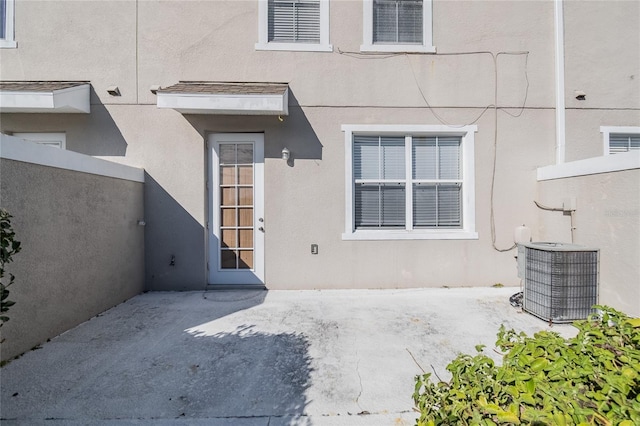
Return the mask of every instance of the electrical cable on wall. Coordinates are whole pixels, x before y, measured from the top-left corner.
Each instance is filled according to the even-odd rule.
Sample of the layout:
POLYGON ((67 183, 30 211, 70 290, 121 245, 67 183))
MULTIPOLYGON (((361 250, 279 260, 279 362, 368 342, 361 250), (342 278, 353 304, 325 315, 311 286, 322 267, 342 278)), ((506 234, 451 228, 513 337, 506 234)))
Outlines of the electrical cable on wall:
POLYGON ((526 51, 502 51, 495 53, 488 51, 452 52, 439 53, 430 55, 443 56, 455 56, 487 54, 491 56, 493 61, 494 81, 494 102, 486 106, 475 119, 470 122, 463 125, 454 125, 448 122, 436 112, 429 102, 420 85, 409 55, 426 55, 423 53, 383 53, 353 52, 343 51, 338 48, 337 53, 358 59, 388 59, 402 55, 406 57, 410 69, 415 83, 424 102, 427 107, 436 119, 442 124, 452 128, 458 128, 473 124, 479 121, 482 117, 489 109, 493 109, 494 115, 493 158, 492 173, 490 191, 490 220, 492 247, 499 252, 506 252, 512 250, 518 246, 515 243, 511 246, 507 248, 500 248, 496 246, 495 212, 494 205, 495 183, 497 159, 498 137, 498 110, 502 110, 507 114, 515 118, 520 117, 524 111, 528 97, 529 86, 528 69, 528 57, 530 52, 526 51), (513 114, 506 108, 502 108, 498 107, 498 59, 500 55, 525 55, 525 67, 524 74, 526 83, 524 99, 518 113, 513 114))

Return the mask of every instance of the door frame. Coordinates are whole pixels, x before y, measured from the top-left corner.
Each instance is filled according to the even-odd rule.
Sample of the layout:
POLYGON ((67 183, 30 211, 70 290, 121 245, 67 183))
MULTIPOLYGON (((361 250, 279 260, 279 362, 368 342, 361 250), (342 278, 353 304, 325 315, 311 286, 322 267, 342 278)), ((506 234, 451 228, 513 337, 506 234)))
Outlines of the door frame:
POLYGON ((207 156, 208 160, 207 193, 208 218, 207 227, 208 254, 207 259, 207 283, 212 286, 229 286, 233 287, 244 286, 264 286, 264 261, 265 257, 264 248, 264 232, 258 229, 265 226, 259 219, 264 217, 264 133, 210 133, 207 137, 207 156), (219 269, 220 257, 220 225, 219 158, 218 154, 220 144, 226 142, 236 143, 245 142, 250 142, 254 145, 253 155, 254 175, 253 212, 254 264, 252 269, 227 271, 219 269))

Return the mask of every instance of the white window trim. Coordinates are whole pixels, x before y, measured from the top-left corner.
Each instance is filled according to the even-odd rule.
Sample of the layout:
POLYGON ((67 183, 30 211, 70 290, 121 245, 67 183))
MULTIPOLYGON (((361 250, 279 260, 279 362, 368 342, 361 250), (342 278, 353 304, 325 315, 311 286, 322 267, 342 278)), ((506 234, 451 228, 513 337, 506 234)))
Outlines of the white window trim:
POLYGON ((360 47, 360 51, 365 52, 396 52, 419 53, 435 53, 437 49, 433 46, 432 23, 432 0, 423 0, 423 42, 421 45, 415 44, 373 44, 373 0, 363 0, 363 43, 360 47))
POLYGON ((0 48, 17 48, 17 43, 15 40, 15 32, 14 28, 15 16, 15 0, 5 0, 6 13, 5 14, 5 38, 0 39, 0 48))
MULTIPOLYGON (((344 125, 340 128, 345 134, 345 231, 342 235, 342 240, 410 240, 433 239, 443 240, 456 239, 478 239, 478 235, 475 229, 475 198, 474 139, 477 126, 471 125, 457 128, 441 125, 366 125, 344 125), (463 229, 427 229, 397 230, 391 229, 369 230, 356 230, 354 226, 353 179, 353 134, 364 135, 403 136, 429 136, 434 135, 461 136, 463 191, 462 209, 463 213, 463 229)), ((407 162, 412 161, 408 157, 407 162)))
POLYGON ((603 135, 603 147, 605 156, 612 155, 610 152, 610 134, 640 134, 640 127, 628 126, 601 126, 600 131, 603 135))
POLYGON ((258 0, 258 21, 259 41, 255 45, 256 50, 293 51, 304 51, 333 52, 333 47, 329 41, 329 0, 320 0, 320 43, 294 43, 268 42, 268 0, 258 0))
POLYGON ((60 132, 52 133, 54 132, 47 133, 41 132, 37 133, 27 132, 14 132, 13 135, 14 136, 24 140, 46 146, 50 146, 50 142, 57 142, 61 145, 55 148, 66 149, 66 134, 60 132))

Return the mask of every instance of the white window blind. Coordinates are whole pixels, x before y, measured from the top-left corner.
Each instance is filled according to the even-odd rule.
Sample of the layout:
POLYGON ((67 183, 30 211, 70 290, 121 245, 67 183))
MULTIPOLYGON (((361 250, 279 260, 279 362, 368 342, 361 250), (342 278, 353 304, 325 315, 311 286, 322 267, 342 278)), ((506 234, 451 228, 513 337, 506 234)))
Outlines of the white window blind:
POLYGON ((633 150, 640 150, 640 134, 613 134, 613 133, 609 135, 609 153, 614 154, 623 152, 627 152, 633 150))
POLYGON ((410 44, 423 44, 423 0, 373 0, 373 43, 410 44))
POLYGON ((396 227, 405 225, 405 137, 355 136, 354 143, 355 210, 356 227, 396 227))
POLYGON ((462 228, 461 136, 436 137, 394 137, 354 135, 353 144, 354 212, 355 229, 407 227, 409 222, 413 228, 462 228), (406 159, 408 151, 412 158, 406 159))
POLYGON ((461 137, 419 137, 412 140, 413 195, 413 224, 415 228, 426 227, 462 227, 462 190, 462 184, 460 163, 461 159, 460 155, 461 137))
POLYGON ((269 0, 268 5, 268 42, 274 42, 299 43, 320 43, 320 0, 269 0))

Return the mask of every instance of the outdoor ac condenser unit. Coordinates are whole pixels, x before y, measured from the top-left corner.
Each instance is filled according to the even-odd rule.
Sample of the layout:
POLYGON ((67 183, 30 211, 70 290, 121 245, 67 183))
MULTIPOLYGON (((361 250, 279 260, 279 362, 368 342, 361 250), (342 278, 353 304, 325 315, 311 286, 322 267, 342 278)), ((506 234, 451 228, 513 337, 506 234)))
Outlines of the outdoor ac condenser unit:
POLYGON ((599 250, 571 244, 540 242, 519 245, 518 252, 519 275, 524 281, 523 309, 528 312, 546 321, 560 323, 583 319, 593 312, 592 306, 598 302, 599 270, 599 250))

